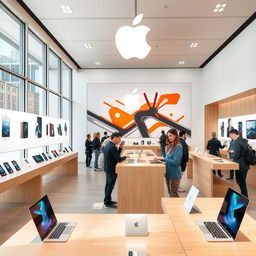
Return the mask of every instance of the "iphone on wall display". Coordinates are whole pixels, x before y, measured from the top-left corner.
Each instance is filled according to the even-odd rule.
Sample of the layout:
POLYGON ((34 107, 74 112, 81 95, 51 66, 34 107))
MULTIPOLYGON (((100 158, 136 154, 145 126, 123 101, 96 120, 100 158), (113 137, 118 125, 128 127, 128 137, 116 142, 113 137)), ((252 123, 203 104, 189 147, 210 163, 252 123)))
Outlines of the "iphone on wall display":
POLYGON ((2 137, 5 138, 10 137, 10 121, 9 117, 2 117, 2 137))

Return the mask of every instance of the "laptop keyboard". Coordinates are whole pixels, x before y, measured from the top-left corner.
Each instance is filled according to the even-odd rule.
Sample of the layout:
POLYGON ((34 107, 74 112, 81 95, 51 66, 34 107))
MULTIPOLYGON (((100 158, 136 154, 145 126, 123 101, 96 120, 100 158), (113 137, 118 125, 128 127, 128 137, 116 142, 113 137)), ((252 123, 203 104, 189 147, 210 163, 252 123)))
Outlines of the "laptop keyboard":
POLYGON ((224 233, 221 229, 216 222, 204 222, 205 225, 208 230, 212 235, 215 238, 229 238, 229 236, 224 233))
POLYGON ((58 239, 62 234, 68 224, 68 222, 62 222, 60 223, 59 223, 51 234, 48 238, 49 239, 58 239))

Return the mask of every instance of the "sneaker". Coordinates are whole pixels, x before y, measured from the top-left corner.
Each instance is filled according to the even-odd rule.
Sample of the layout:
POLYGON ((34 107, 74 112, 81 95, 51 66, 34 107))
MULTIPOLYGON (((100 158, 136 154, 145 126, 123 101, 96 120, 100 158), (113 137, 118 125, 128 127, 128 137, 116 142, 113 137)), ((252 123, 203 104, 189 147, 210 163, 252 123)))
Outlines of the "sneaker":
POLYGON ((233 180, 233 177, 229 177, 227 178, 225 179, 227 180, 233 180))
POLYGON ((108 208, 117 209, 117 206, 113 204, 111 204, 105 205, 104 203, 104 208, 108 208))
POLYGON ((117 204, 117 202, 115 201, 111 201, 111 204, 117 204))

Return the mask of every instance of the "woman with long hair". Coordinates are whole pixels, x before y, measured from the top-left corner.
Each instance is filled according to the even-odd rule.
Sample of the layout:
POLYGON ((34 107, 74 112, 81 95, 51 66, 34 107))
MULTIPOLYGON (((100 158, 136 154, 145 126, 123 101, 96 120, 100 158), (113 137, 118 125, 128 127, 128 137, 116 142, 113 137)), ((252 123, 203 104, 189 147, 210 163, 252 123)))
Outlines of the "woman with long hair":
POLYGON ((166 156, 162 161, 166 162, 166 175, 165 173, 166 182, 168 190, 170 197, 179 197, 178 192, 178 190, 181 178, 181 161, 183 152, 182 151, 182 146, 180 143, 178 133, 176 129, 171 129, 167 132, 166 141, 167 146, 166 151, 166 156))

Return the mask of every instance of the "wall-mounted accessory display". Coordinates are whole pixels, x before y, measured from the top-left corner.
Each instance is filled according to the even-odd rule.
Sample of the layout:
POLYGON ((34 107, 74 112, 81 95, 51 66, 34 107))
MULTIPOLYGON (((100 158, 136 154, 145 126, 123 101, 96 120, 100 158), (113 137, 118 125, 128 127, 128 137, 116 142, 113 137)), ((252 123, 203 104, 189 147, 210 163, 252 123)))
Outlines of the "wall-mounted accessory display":
POLYGON ((3 117, 2 118, 2 136, 3 138, 10 137, 10 121, 9 117, 5 116, 3 117))
POLYGON ((163 128, 175 128, 180 131, 184 130, 188 136, 191 136, 191 87, 189 83, 143 84, 137 84, 88 84, 87 103, 88 101, 87 120, 88 133, 109 131, 110 133, 114 132, 118 132, 124 137, 141 137, 145 138, 154 137, 158 138, 163 128), (106 87, 111 89, 106 90, 106 87))
POLYGON ((20 171, 21 169, 17 162, 14 160, 11 161, 11 162, 16 170, 16 171, 20 171))
POLYGON ((9 164, 8 162, 4 162, 3 164, 10 175, 11 174, 14 172, 12 168, 9 164))
POLYGON ((51 161, 52 157, 49 152, 47 153, 46 153, 48 158, 49 158, 51 161))
POLYGON ((69 143, 70 134, 65 135, 63 130, 66 123, 67 131, 69 130, 69 120, 62 119, 45 116, 41 116, 34 114, 23 112, 15 111, 4 109, 0 109, 0 124, 2 130, 0 136, 0 153, 4 153, 13 151, 17 151, 25 149, 33 148, 64 143, 69 143), (62 135, 56 136, 55 132, 62 135))
POLYGON ((48 159, 46 155, 44 154, 46 153, 43 153, 41 154, 44 159, 44 160, 48 161, 48 159))
POLYGON ((256 139, 256 120, 247 120, 246 123, 246 138, 249 139, 256 139))
POLYGON ((36 155, 32 156, 33 158, 36 163, 40 163, 44 161, 43 157, 39 154, 40 155, 36 155))
POLYGON ((7 174, 1 165, 0 166, 0 174, 2 177, 7 175, 7 174))

